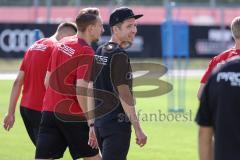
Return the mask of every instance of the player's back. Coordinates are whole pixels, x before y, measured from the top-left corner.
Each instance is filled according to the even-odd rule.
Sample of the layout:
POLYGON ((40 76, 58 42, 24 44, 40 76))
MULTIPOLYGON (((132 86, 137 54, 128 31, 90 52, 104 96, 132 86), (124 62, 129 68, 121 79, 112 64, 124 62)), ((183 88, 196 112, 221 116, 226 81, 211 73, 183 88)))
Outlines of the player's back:
POLYGON ((37 41, 25 52, 24 59, 23 59, 20 70, 24 71, 24 88, 23 86, 21 105, 35 110, 41 111, 43 99, 45 92, 44 80, 47 69, 48 64, 54 45, 55 41, 53 39, 49 38, 44 38, 37 41))
POLYGON ((43 111, 55 111, 68 114, 68 109, 59 110, 54 107, 61 101, 65 99, 70 99, 73 103, 71 107, 71 111, 76 113, 77 112, 82 112, 78 104, 76 96, 76 81, 79 77, 78 75, 84 76, 87 66, 82 65, 79 63, 84 63, 84 56, 87 55, 93 56, 94 53, 91 47, 82 39, 76 37, 75 35, 71 37, 65 38, 57 44, 53 51, 49 64, 48 71, 51 72, 51 76, 47 90, 44 100, 44 106, 43 111))
POLYGON ((239 58, 230 61, 223 65, 217 70, 213 74, 211 78, 210 76, 209 82, 208 97, 209 101, 209 105, 210 109, 213 114, 213 123, 215 135, 215 151, 216 159, 221 160, 231 159, 232 160, 236 160, 240 159, 240 151, 239 147, 240 143, 240 128, 238 123, 240 120, 239 113, 240 115, 240 101, 238 97, 240 93, 240 59, 239 58))

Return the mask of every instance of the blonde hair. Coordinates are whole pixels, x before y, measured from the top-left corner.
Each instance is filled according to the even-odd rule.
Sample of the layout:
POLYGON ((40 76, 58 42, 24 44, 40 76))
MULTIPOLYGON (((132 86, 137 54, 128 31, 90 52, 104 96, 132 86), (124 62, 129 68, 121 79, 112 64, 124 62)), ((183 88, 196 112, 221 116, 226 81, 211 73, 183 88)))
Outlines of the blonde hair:
POLYGON ((231 26, 232 35, 234 38, 235 39, 240 39, 240 15, 239 17, 235 17, 232 21, 231 26))

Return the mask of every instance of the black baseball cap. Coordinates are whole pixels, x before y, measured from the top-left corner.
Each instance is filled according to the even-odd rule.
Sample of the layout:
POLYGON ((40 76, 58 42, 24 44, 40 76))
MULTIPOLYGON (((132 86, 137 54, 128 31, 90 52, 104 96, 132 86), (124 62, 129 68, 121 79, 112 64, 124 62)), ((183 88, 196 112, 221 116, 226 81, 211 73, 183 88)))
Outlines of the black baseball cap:
POLYGON ((117 24, 118 23, 122 22, 127 19, 132 18, 133 18, 137 19, 143 16, 143 14, 136 15, 135 16, 133 12, 130 8, 124 7, 119 7, 121 8, 117 8, 111 13, 109 21, 109 24, 111 27, 117 24))

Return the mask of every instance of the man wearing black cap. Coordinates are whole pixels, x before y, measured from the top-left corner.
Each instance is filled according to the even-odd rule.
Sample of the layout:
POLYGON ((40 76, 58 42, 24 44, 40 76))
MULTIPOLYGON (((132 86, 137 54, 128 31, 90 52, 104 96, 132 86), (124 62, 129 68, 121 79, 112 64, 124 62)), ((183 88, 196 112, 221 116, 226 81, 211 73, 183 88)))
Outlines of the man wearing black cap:
POLYGON ((136 136, 136 143, 141 147, 146 144, 147 138, 142 130, 136 115, 132 93, 132 78, 130 62, 128 55, 128 53, 124 50, 131 45, 137 32, 136 24, 136 20, 144 15, 135 15, 131 9, 125 7, 121 7, 114 10, 110 17, 109 24, 110 24, 112 36, 109 42, 99 47, 96 52, 95 59, 93 75, 92 77, 94 89, 95 105, 95 122, 94 124, 99 146, 102 153, 102 160, 125 160, 127 156, 130 144, 131 132, 131 125, 132 123, 136 136))

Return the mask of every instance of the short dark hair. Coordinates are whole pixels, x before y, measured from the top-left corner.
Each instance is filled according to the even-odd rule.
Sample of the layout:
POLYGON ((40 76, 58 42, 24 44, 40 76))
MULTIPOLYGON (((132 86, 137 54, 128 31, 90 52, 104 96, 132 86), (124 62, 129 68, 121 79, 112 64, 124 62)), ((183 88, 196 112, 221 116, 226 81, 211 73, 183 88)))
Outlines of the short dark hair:
POLYGON ((124 22, 119 22, 113 26, 110 26, 110 30, 112 35, 113 33, 113 28, 114 26, 119 28, 120 30, 121 28, 121 27, 123 23, 124 22))
POLYGON ((63 22, 60 24, 59 25, 57 29, 57 31, 58 31, 66 27, 72 28, 76 33, 77 31, 77 27, 75 23, 71 22, 63 22))
POLYGON ((84 32, 89 25, 92 25, 96 23, 97 18, 99 15, 99 9, 97 8, 85 8, 81 10, 76 18, 76 22, 77 28, 79 31, 84 32))

